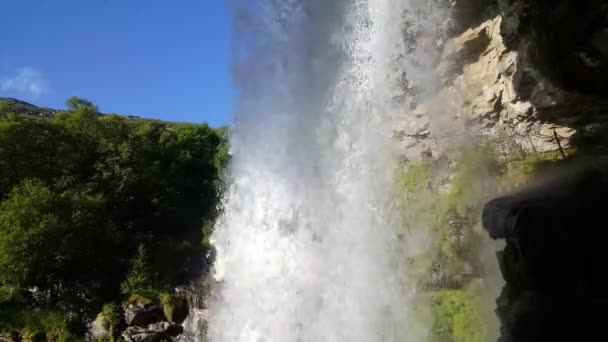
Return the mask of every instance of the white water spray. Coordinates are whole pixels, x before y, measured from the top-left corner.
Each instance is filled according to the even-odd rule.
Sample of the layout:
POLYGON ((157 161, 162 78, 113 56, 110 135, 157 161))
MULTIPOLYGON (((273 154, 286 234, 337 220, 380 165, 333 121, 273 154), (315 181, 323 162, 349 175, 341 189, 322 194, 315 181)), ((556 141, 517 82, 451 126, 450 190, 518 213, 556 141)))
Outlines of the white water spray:
POLYGON ((210 307, 209 337, 212 342, 238 342, 261 341, 291 342, 334 341, 338 342, 421 341, 412 319, 410 297, 401 290, 400 275, 393 262, 399 214, 389 206, 394 156, 391 149, 393 122, 415 101, 411 95, 414 88, 419 95, 430 88, 430 68, 437 21, 429 16, 431 7, 426 0, 308 0, 244 0, 233 3, 237 32, 235 73, 240 90, 236 121, 231 138, 232 150, 231 183, 224 202, 224 212, 213 237, 218 250, 217 272, 221 279, 217 289, 217 299, 210 307))

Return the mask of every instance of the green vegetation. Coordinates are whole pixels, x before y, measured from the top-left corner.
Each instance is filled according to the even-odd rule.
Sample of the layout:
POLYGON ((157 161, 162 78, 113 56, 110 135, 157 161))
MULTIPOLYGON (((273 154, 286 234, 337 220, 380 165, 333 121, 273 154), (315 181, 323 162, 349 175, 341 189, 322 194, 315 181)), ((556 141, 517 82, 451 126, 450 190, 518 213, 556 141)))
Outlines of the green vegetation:
POLYGON ((458 215, 463 216, 467 216, 481 209, 482 200, 489 197, 495 190, 495 181, 503 171, 503 167, 498 160, 493 146, 487 143, 481 143, 463 147, 456 159, 456 165, 453 171, 453 177, 451 181, 451 189, 444 200, 447 210, 455 210, 458 215))
POLYGON ((434 321, 431 340, 445 342, 474 342, 487 340, 489 328, 482 318, 480 301, 484 300, 486 292, 478 287, 487 271, 483 258, 483 246, 488 245, 488 238, 482 231, 480 221, 482 205, 487 199, 521 184, 538 173, 545 173, 555 160, 561 159, 560 151, 529 154, 521 153, 521 149, 511 154, 504 153, 497 144, 489 141, 476 141, 469 145, 462 147, 457 154, 450 156, 451 160, 426 160, 416 163, 405 164, 398 175, 396 187, 405 209, 407 234, 416 229, 424 229, 432 237, 430 245, 420 254, 405 260, 410 278, 418 279, 417 287, 421 293, 431 294, 431 311, 434 321))
POLYGON ((411 198, 428 188, 432 185, 434 175, 433 172, 433 166, 431 162, 427 161, 422 161, 422 162, 405 167, 398 176, 397 180, 397 184, 400 191, 405 197, 411 198))
POLYGON ((115 303, 109 303, 104 305, 100 314, 101 318, 101 324, 104 329, 109 332, 110 338, 113 342, 119 334, 119 330, 122 320, 122 311, 119 305, 115 303))
POLYGON ((126 278, 121 285, 121 290, 124 295, 144 295, 153 293, 154 289, 153 272, 149 264, 149 258, 144 244, 138 246, 138 252, 134 257, 132 261, 130 270, 126 278))
POLYGON ((181 308, 186 307, 187 303, 185 298, 177 296, 167 293, 161 293, 159 296, 159 300, 162 306, 164 314, 168 321, 175 322, 179 320, 178 316, 179 314, 177 311, 181 308))
MULTIPOLYGON (((60 335, 62 320, 69 312, 77 312, 76 320, 80 324, 95 317, 105 302, 119 303, 129 298, 157 298, 160 293, 167 292, 209 268, 202 261, 211 247, 203 242, 208 239, 216 215, 222 170, 229 163, 225 129, 213 129, 204 124, 169 123, 151 120, 125 118, 115 115, 101 115, 95 105, 87 100, 74 97, 67 100, 68 110, 49 117, 38 117, 10 112, 15 107, 0 103, 0 318, 0 334, 14 330, 46 334, 47 339, 60 335)), ((119 308, 106 305, 103 311, 119 308)))
POLYGON ((139 294, 135 293, 136 294, 131 294, 126 301, 125 304, 131 304, 138 303, 144 305, 148 305, 153 303, 153 300, 149 298, 139 294))
MULTIPOLYGON (((521 185, 527 180, 533 178, 539 174, 546 174, 556 162, 563 159, 560 151, 549 151, 547 152, 542 152, 521 156, 516 156, 512 155, 507 157, 505 162, 503 164, 506 170, 501 174, 500 181, 502 187, 507 189, 521 185)), ((574 151, 570 149, 565 151, 567 158, 574 156, 574 151)))
POLYGON ((442 290, 432 296, 431 303, 432 310, 435 321, 432 330, 435 337, 441 341, 458 342, 483 342, 487 341, 487 333, 482 319, 479 310, 481 304, 477 295, 463 290, 442 290))
POLYGON ((68 108, 69 109, 75 111, 81 109, 85 109, 91 112, 97 112, 99 108, 90 101, 76 96, 73 96, 66 100, 66 104, 68 108))
POLYGON ((11 332, 16 331, 20 331, 23 338, 27 340, 38 341, 42 341, 46 340, 53 341, 83 341, 84 339, 80 336, 83 332, 79 324, 75 324, 75 315, 71 313, 67 313, 51 310, 29 310, 13 308, 0 310, 0 331, 11 332))

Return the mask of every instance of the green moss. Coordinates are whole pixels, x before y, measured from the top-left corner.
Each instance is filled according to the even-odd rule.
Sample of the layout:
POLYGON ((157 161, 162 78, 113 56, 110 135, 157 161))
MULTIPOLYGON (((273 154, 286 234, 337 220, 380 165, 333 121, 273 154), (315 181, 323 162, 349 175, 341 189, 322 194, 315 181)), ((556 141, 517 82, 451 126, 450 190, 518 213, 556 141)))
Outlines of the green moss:
POLYGON ((442 290, 433 295, 431 299, 431 303, 434 322, 432 329, 433 335, 443 341, 456 342, 486 342, 488 334, 482 319, 480 311, 480 301, 479 297, 469 292, 461 290, 442 290))
MULTIPOLYGON (((510 187, 521 184, 537 174, 543 174, 547 167, 551 167, 563 159, 560 151, 537 153, 529 153, 513 148, 511 156, 502 152, 499 145, 485 141, 476 141, 462 148, 453 158, 449 170, 439 170, 439 164, 427 161, 407 164, 398 175, 396 188, 404 202, 405 217, 409 228, 415 229, 419 227, 432 231, 433 244, 424 254, 402 260, 408 273, 406 279, 416 279, 416 286, 424 293, 431 293, 431 312, 434 319, 433 330, 433 341, 450 342, 486 342, 489 337, 489 325, 481 311, 481 296, 463 289, 470 289, 471 281, 484 276, 484 263, 480 256, 480 246, 487 238, 480 224, 481 209, 486 200, 506 191, 505 187, 510 187), (444 187, 443 171, 450 172, 449 187, 444 187)), ((566 151, 569 156, 573 151, 566 151)))
POLYGON ((173 322, 177 322, 185 318, 179 316, 183 316, 182 309, 186 307, 185 298, 167 293, 161 293, 159 296, 159 300, 162 306, 164 314, 168 321, 173 322))
POLYGON ((407 196, 414 196, 418 192, 428 188, 431 184, 434 176, 432 163, 428 162, 422 162, 418 163, 407 164, 401 171, 397 179, 398 189, 407 196))
POLYGON ((144 305, 148 305, 153 303, 153 300, 150 299, 146 296, 138 294, 131 294, 127 300, 127 304, 132 304, 139 303, 144 305))
POLYGON ((479 244, 484 232, 479 229, 479 219, 482 206, 485 200, 497 192, 498 184, 497 178, 505 171, 505 167, 498 160, 498 155, 493 145, 483 141, 478 142, 463 147, 454 159, 448 170, 438 170, 439 163, 427 162, 406 165, 398 180, 399 188, 403 197, 409 201, 405 204, 410 225, 416 227, 420 226, 430 230, 433 237, 433 244, 426 253, 410 262, 409 273, 414 268, 420 280, 417 285, 423 290, 448 288, 452 289, 465 287, 470 280, 481 273, 479 257, 479 244), (446 179, 441 175, 450 172, 449 187, 444 187, 446 179))
MULTIPOLYGON (((522 158, 509 157, 506 161, 503 162, 506 171, 501 174, 499 181, 504 191, 521 185, 538 175, 543 175, 560 161, 562 161, 563 157, 560 151, 548 151, 529 154, 522 158)), ((575 151, 572 149, 568 149, 564 151, 567 158, 569 158, 575 155, 575 151)))
POLYGON ((170 294, 166 293, 162 293, 159 295, 159 299, 163 308, 163 313, 164 311, 165 316, 169 321, 173 322, 174 311, 176 302, 176 298, 170 294))
POLYGON ((464 217, 473 215, 480 209, 481 201, 491 191, 493 186, 492 181, 504 172, 504 167, 498 160, 497 153, 494 147, 490 144, 482 142, 479 144, 464 147, 457 159, 456 165, 451 182, 452 187, 444 201, 443 205, 449 210, 455 210, 459 215, 464 217))
MULTIPOLYGON (((543 165, 553 164, 556 162, 564 159, 560 151, 546 151, 548 152, 543 152, 532 154, 527 157, 525 161, 528 166, 529 174, 531 174, 543 167, 543 165)), ((564 151, 566 158, 571 157, 575 155, 575 151, 572 149, 568 149, 564 151)))

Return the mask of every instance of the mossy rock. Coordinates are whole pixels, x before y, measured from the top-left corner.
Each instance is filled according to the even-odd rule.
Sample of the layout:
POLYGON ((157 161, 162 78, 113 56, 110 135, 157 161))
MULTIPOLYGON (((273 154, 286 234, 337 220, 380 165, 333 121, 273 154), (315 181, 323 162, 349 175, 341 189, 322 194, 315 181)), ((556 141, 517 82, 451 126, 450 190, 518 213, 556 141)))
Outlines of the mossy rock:
POLYGON ((153 304, 154 301, 150 299, 146 296, 138 294, 134 294, 130 295, 125 304, 127 304, 125 306, 129 304, 140 304, 145 306, 148 305, 153 304))
POLYGON ((463 290, 441 290, 434 294, 431 299, 431 304, 434 320, 432 331, 433 335, 441 340, 453 342, 486 342, 488 335, 487 329, 484 323, 480 312, 481 302, 479 297, 471 292, 463 290))
POLYGON ((433 180, 434 176, 433 169, 433 165, 429 162, 424 161, 424 162, 408 164, 400 172, 397 178, 397 185, 402 194, 403 194, 407 197, 415 197, 417 193, 429 187, 433 180))
POLYGON ((166 293, 159 294, 159 299, 162 305, 163 311, 167 320, 173 323, 180 324, 186 319, 189 313, 188 300, 182 296, 179 296, 166 293))

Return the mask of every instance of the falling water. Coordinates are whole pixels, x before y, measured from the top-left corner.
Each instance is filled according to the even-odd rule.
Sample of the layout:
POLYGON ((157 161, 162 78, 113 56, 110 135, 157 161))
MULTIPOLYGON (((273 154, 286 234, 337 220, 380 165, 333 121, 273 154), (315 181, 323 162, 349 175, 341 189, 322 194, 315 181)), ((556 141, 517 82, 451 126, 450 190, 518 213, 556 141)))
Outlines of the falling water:
POLYGON ((240 91, 236 119, 231 138, 233 160, 222 215, 213 238, 218 251, 216 268, 217 298, 210 306, 209 339, 215 342, 267 341, 285 342, 334 341, 339 342, 420 341, 412 318, 411 293, 402 289, 402 275, 393 263, 399 214, 390 203, 395 156, 392 149, 393 122, 417 101, 413 95, 422 96, 432 88, 431 62, 434 58, 439 12, 426 0, 242 0, 232 2, 236 31, 234 74, 240 91))

